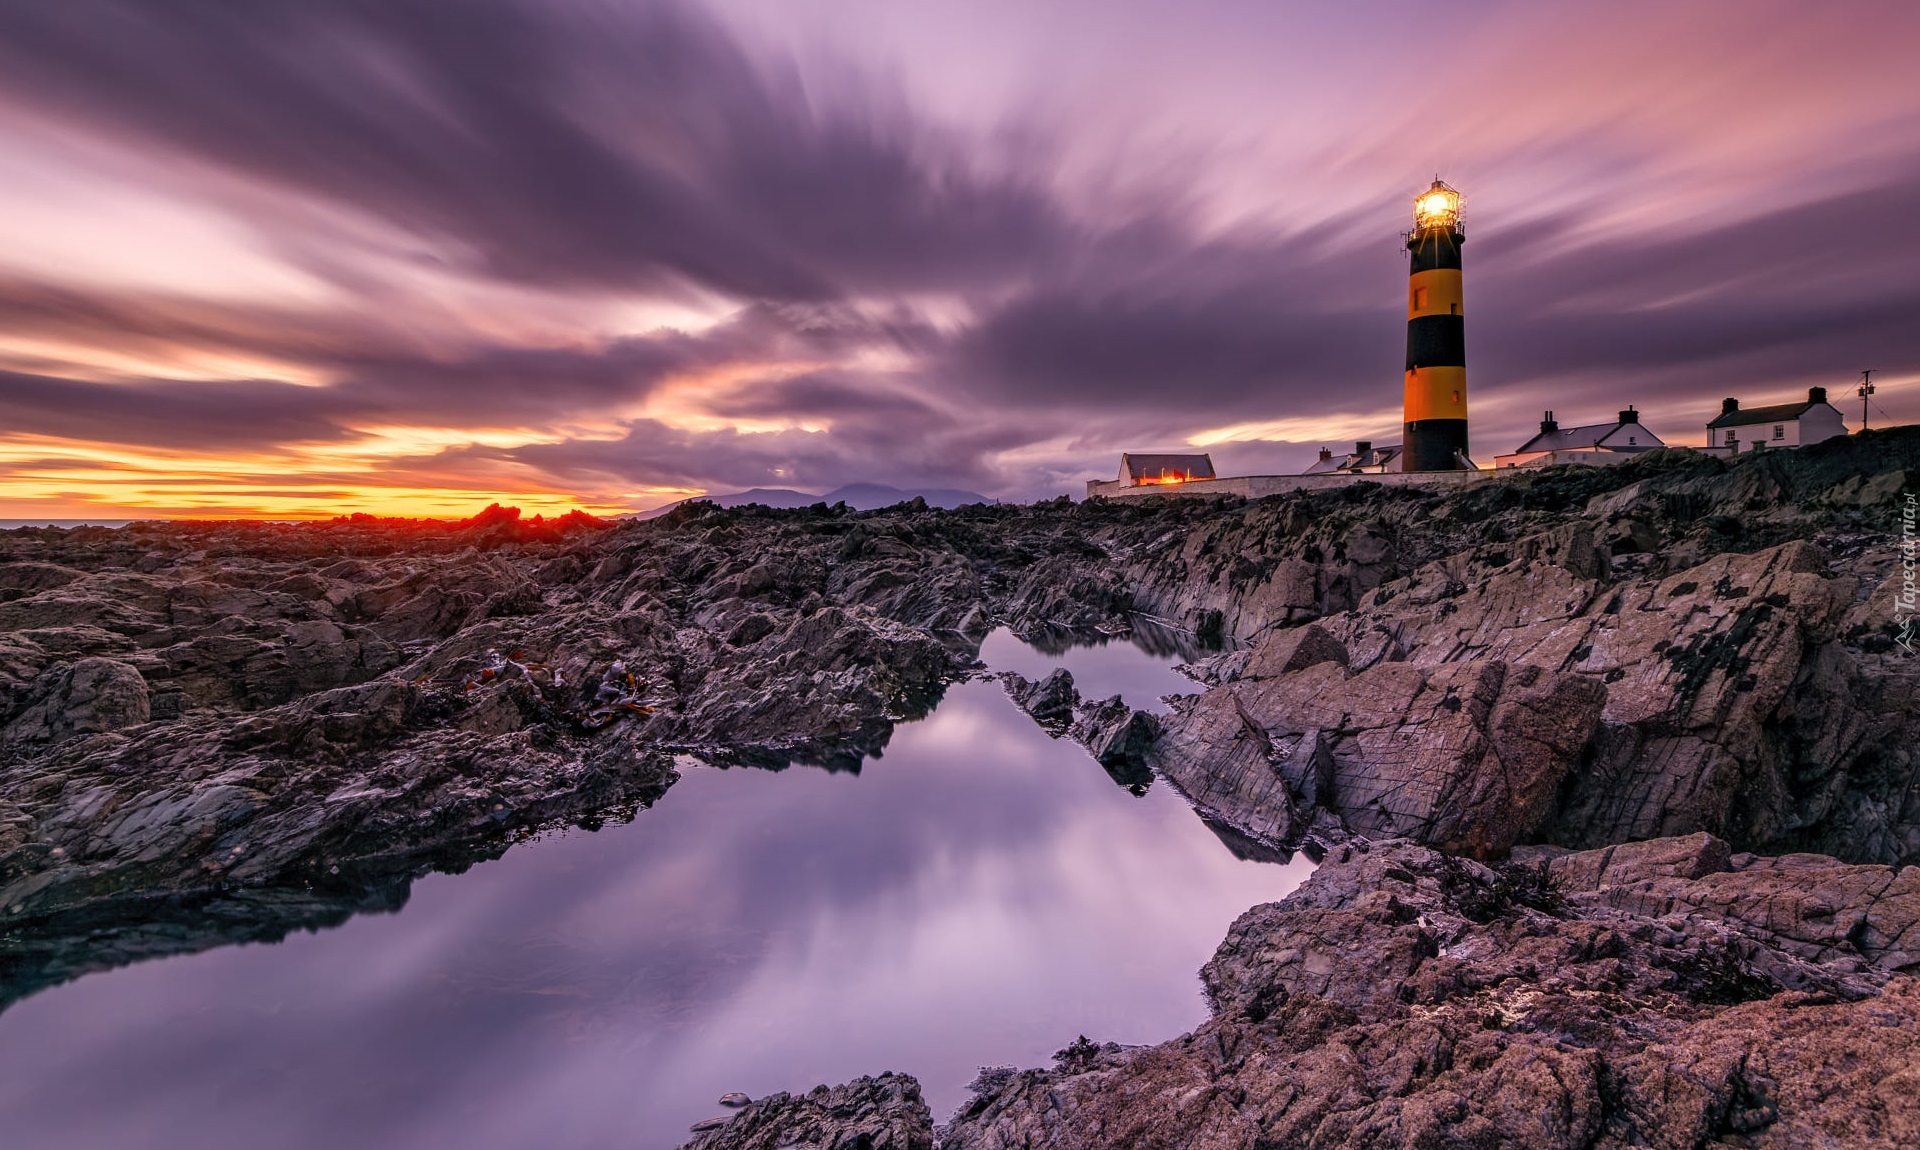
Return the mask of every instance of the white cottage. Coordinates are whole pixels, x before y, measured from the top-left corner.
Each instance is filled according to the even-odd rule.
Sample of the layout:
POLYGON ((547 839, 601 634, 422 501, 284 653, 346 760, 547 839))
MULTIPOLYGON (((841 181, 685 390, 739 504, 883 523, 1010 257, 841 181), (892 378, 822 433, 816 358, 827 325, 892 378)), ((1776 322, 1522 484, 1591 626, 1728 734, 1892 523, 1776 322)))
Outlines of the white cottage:
POLYGON ((1537 434, 1512 453, 1495 457, 1495 469, 1568 463, 1605 465, 1622 462, 1636 454, 1665 446, 1664 442, 1639 422, 1639 413, 1631 406, 1618 412, 1613 423, 1560 427, 1551 411, 1545 412, 1537 434))
POLYGON ((1707 424, 1707 449, 1731 454, 1763 447, 1795 447, 1819 442, 1847 434, 1843 414, 1828 402, 1825 387, 1811 387, 1805 402, 1742 409, 1735 398, 1725 398, 1720 415, 1707 424))
POLYGON ((1340 474, 1381 474, 1400 471, 1402 467, 1402 444, 1391 444, 1377 447, 1370 441, 1358 441, 1352 453, 1336 455, 1329 449, 1321 447, 1318 459, 1301 474, 1307 475, 1340 474))

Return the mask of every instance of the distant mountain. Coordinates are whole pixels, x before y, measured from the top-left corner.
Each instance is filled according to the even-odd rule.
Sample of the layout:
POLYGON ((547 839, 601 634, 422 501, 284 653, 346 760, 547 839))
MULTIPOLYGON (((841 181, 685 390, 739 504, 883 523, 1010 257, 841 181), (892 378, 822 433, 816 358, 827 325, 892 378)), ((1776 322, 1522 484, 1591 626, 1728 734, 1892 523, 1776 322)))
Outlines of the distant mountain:
MULTIPOLYGON (((996 501, 977 493, 956 489, 902 489, 880 484, 856 483, 846 485, 821 495, 791 489, 757 488, 732 493, 704 495, 696 498, 725 508, 756 504, 776 508, 800 508, 823 502, 831 505, 842 501, 855 510, 874 510, 922 497, 931 506, 949 508, 971 503, 992 503, 996 501)), ((638 519, 650 519, 667 513, 688 499, 638 514, 638 519)))
POLYGON ((820 495, 791 489, 775 488, 755 488, 729 494, 709 495, 698 497, 722 507, 733 507, 756 504, 774 508, 796 508, 810 506, 823 500, 820 495))
POLYGON ((872 510, 912 500, 915 496, 922 498, 931 506, 950 508, 973 503, 991 504, 997 501, 978 493, 957 489, 931 489, 927 488, 905 489, 870 483, 855 483, 840 487, 821 497, 829 504, 844 502, 850 507, 860 510, 872 510))

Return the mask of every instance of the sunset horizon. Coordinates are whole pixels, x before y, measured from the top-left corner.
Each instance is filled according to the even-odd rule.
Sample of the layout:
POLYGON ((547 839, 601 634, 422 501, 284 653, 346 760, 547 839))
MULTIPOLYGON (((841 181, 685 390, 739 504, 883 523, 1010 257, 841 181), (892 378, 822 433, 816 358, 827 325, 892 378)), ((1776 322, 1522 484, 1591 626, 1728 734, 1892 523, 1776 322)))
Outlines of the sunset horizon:
POLYGON ((1877 368, 1874 424, 1920 421, 1914 202, 1920 195, 1920 94, 1903 76, 1920 20, 1906 5, 1851 5, 1844 20, 1785 5, 1456 6, 1435 23, 1418 4, 1356 10, 1081 3, 934 7, 911 18, 880 2, 470 3, 248 8, 93 1, 0 10, 0 518, 327 517, 351 512, 460 518, 496 501, 537 513, 634 514, 692 496, 766 487, 822 492, 850 482, 962 489, 1013 502, 1077 492, 1127 450, 1211 451, 1223 474, 1298 472, 1324 447, 1398 439, 1406 204, 1437 173, 1467 196, 1475 457, 1512 450, 1548 410, 1588 423, 1634 402, 1666 442, 1698 445, 1723 396, 1776 404, 1825 386, 1856 429, 1858 372, 1877 368))

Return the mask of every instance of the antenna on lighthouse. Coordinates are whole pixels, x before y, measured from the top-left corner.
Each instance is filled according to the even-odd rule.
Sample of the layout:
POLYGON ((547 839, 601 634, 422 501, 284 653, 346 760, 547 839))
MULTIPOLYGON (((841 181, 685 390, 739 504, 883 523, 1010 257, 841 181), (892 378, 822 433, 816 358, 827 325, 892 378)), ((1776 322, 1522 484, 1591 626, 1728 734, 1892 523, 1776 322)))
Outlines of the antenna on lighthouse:
POLYGON ((1863 408, 1862 431, 1867 430, 1869 421, 1868 413, 1870 398, 1877 391, 1871 380, 1871 376, 1876 369, 1866 369, 1862 371, 1863 381, 1859 388, 1857 393, 1862 400, 1863 408))

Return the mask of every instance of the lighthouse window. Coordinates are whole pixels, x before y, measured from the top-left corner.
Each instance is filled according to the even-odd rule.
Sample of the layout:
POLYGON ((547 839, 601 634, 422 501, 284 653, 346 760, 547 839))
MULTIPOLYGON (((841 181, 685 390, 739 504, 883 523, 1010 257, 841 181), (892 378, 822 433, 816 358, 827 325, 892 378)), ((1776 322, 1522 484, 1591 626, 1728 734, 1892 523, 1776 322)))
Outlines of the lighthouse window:
POLYGON ((1783 425, 1774 425, 1772 437, 1775 440, 1784 440, 1784 429, 1783 425))
POLYGON ((1460 304, 1456 302, 1450 305, 1451 314, 1456 315, 1460 315, 1460 304))
POLYGON ((1637 441, 1637 438, 1633 436, 1629 436, 1629 445, 1636 445, 1637 441))
POLYGON ((1427 289, 1423 288, 1416 288, 1414 291, 1414 306, 1415 310, 1425 309, 1427 301, 1427 289))

